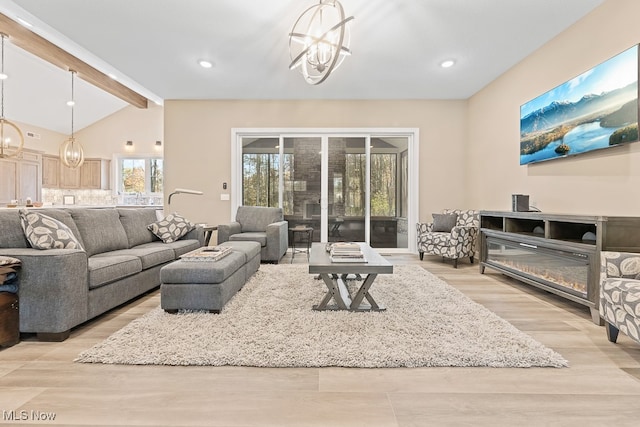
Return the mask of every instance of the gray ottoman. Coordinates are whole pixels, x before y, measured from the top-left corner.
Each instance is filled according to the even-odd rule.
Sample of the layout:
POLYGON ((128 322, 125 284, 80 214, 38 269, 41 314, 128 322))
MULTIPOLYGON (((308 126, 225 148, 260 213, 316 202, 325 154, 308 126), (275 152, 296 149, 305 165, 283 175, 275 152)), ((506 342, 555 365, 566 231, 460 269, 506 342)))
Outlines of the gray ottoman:
POLYGON ((174 313, 180 310, 206 310, 217 313, 221 311, 224 306, 258 269, 260 264, 260 244, 256 242, 225 242, 225 246, 233 247, 232 253, 217 261, 189 261, 179 260, 165 266, 160 270, 161 290, 161 306, 166 312, 174 313))

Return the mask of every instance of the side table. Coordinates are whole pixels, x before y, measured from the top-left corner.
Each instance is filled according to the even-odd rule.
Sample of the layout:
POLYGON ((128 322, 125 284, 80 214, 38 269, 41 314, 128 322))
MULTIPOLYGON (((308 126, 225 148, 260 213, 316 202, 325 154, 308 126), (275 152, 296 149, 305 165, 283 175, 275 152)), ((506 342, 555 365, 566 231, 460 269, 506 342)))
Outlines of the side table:
POLYGON ((313 233, 314 229, 312 227, 304 226, 296 226, 296 227, 288 228, 292 235, 291 244, 292 242, 292 255, 291 262, 292 264, 296 253, 306 253, 308 258, 309 258, 311 243, 313 239, 313 233), (299 239, 297 243, 304 243, 307 247, 304 249, 296 249, 296 238, 297 234, 299 239))
POLYGON ((203 228, 205 241, 204 242, 204 246, 209 246, 209 243, 212 236, 213 232, 217 230, 217 226, 215 226, 207 224, 201 224, 203 228))

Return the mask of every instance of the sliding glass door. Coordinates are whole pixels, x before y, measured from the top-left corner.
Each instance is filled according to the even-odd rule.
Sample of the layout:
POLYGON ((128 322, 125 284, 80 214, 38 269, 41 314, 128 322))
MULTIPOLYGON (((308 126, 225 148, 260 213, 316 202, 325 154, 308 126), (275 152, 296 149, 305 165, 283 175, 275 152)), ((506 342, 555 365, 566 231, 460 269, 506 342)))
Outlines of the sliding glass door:
POLYGON ((313 240, 325 242, 342 241, 365 241, 375 248, 412 250, 410 235, 414 235, 408 226, 412 212, 411 206, 417 206, 417 201, 411 201, 411 192, 417 190, 417 183, 413 189, 409 177, 417 172, 411 170, 411 147, 412 135, 363 133, 316 133, 282 132, 260 135, 249 130, 237 130, 236 140, 237 176, 241 176, 239 191, 234 193, 233 211, 239 205, 266 206, 278 206, 283 208, 285 217, 291 228, 298 225, 311 226, 314 230, 313 240))

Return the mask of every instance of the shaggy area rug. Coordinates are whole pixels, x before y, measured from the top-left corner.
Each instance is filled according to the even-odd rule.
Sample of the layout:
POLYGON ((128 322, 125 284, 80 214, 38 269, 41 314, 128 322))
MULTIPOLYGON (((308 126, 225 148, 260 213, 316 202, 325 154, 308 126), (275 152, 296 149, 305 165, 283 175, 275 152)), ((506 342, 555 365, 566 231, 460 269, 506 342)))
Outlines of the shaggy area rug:
POLYGON ((393 275, 379 275, 371 288, 371 292, 377 303, 387 307, 385 312, 360 312, 312 311, 312 306, 320 301, 326 290, 325 284, 309 275, 307 265, 261 265, 259 270, 232 299, 219 315, 202 312, 184 312, 169 314, 158 308, 131 323, 102 342, 80 354, 75 361, 87 363, 175 365, 190 365, 276 367, 423 367, 427 366, 504 367, 565 367, 568 363, 562 356, 546 347, 427 271, 418 266, 405 265, 395 266, 393 275))

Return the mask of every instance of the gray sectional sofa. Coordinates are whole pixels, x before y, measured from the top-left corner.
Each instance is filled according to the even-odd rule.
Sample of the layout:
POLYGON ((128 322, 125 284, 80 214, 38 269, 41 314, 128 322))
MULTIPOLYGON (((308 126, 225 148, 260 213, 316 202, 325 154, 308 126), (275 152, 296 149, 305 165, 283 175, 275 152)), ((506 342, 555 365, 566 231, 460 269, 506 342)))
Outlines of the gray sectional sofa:
POLYGON ((52 208, 39 211, 65 224, 80 242, 83 249, 33 249, 25 237, 18 210, 0 210, 0 255, 12 256, 23 261, 19 281, 20 332, 37 334, 39 339, 50 341, 64 340, 69 335, 70 329, 160 285, 160 269, 180 256, 205 244, 202 227, 197 227, 179 240, 166 244, 146 228, 157 219, 155 209, 141 208, 52 208))

